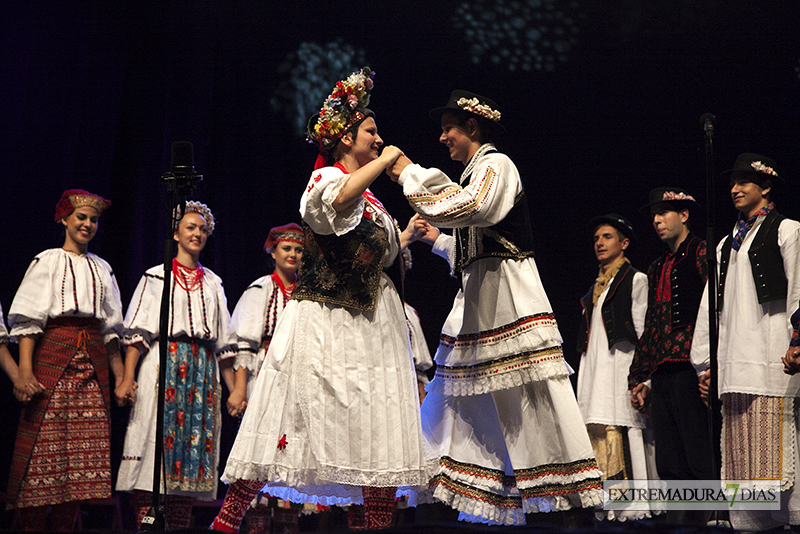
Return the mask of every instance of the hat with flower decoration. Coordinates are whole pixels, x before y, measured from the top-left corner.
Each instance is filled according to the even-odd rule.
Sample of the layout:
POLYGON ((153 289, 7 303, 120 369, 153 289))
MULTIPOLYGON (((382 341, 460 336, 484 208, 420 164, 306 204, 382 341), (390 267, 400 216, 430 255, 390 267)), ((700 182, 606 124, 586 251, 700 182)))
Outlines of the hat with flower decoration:
POLYGON ((367 109, 373 84, 372 77, 374 73, 369 67, 365 67, 353 73, 345 79, 337 82, 332 92, 326 99, 318 114, 312 116, 309 120, 307 131, 307 140, 317 146, 321 152, 327 152, 331 150, 342 136, 354 125, 368 116, 370 112, 367 109))
MULTIPOLYGON (((185 214, 192 213, 196 213, 202 217, 205 221, 209 236, 213 233, 215 226, 215 219, 210 209, 206 204, 196 201, 187 201, 185 204, 185 214)), ((179 210, 179 206, 177 206, 174 213, 177 220, 179 210)))
POLYGON ((450 98, 444 107, 436 108, 429 112, 429 116, 436 121, 440 121, 443 114, 448 111, 459 111, 468 113, 483 121, 487 125, 491 126, 496 132, 502 132, 506 130, 500 122, 501 114, 496 103, 490 99, 469 91, 461 90, 455 90, 451 93, 450 98))
POLYGON ((772 159, 758 154, 750 153, 743 153, 738 156, 733 168, 725 171, 719 175, 722 176, 730 174, 732 180, 739 178, 744 174, 756 175, 754 177, 760 184, 767 180, 780 183, 784 182, 783 178, 778 175, 776 168, 776 162, 772 159))
POLYGON ((681 211, 688 208, 692 212, 700 207, 697 202, 685 189, 670 186, 656 188, 650 191, 648 204, 641 207, 640 211, 648 210, 653 206, 659 204, 663 204, 669 209, 673 211, 681 211))
POLYGON ((100 214, 111 205, 110 201, 87 191, 78 189, 71 189, 63 192, 56 206, 55 213, 55 223, 71 214, 76 209, 80 207, 87 206, 93 207, 100 214))
POLYGON ((281 241, 288 241, 304 245, 305 241, 305 237, 302 229, 297 223, 289 223, 285 225, 272 228, 269 232, 268 237, 264 244, 264 249, 267 253, 271 253, 274 247, 281 241))

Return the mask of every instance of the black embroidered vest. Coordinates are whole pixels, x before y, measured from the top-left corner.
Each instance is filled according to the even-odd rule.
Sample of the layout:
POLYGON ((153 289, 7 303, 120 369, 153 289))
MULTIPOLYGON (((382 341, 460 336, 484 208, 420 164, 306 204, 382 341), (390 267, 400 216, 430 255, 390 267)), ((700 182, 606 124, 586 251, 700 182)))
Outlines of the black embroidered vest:
POLYGON ((297 300, 310 300, 332 304, 367 312, 374 311, 378 293, 384 256, 388 246, 387 232, 367 216, 363 216, 357 227, 341 236, 316 234, 304 221, 305 248, 298 274, 297 282, 291 298, 297 300))
POLYGON ((455 257, 453 271, 453 276, 458 276, 465 267, 475 260, 490 257, 521 259, 533 256, 533 238, 526 198, 523 190, 516 196, 514 205, 504 219, 492 227, 479 227, 471 226, 454 229, 453 233, 455 240, 455 257))
MULTIPOLYGON (((688 326, 693 326, 696 322, 697 314, 706 282, 705 276, 697 270, 698 249, 703 240, 690 233, 678 248, 672 269, 670 282, 671 292, 670 310, 671 314, 671 331, 688 326)), ((664 255, 654 262, 648 270, 649 284, 649 303, 655 303, 658 281, 666 256, 664 255)), ((705 257, 701 260, 705 263, 705 257)))
MULTIPOLYGON (((632 315, 632 297, 633 277, 638 271, 627 262, 622 265, 612 281, 601 309, 603 321, 608 339, 609 348, 620 341, 628 341, 634 345, 639 341, 634 327, 632 315)), ((594 309, 593 298, 593 285, 580 301, 584 309, 584 320, 579 331, 578 352, 581 353, 586 351, 592 315, 594 309)))
MULTIPOLYGON (((788 290, 788 282, 778 241, 778 229, 785 217, 773 210, 764 218, 748 251, 750 264, 759 304, 787 298, 788 290)), ((728 235, 724 242, 721 252, 717 310, 722 310, 724 302, 724 288, 732 247, 732 236, 728 235)))

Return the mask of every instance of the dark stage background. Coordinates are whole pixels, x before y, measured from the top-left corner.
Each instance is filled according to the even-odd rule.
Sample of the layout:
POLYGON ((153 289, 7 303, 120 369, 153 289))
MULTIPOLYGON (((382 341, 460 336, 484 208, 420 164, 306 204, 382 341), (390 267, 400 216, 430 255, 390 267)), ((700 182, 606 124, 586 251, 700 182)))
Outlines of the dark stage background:
MULTIPOLYGON (((401 147, 413 161, 460 175, 461 165, 449 161, 427 110, 444 104, 452 88, 465 88, 491 97, 499 104, 508 133, 497 143, 518 164, 528 192, 541 275, 562 330, 566 354, 575 363, 575 334, 581 313, 578 300, 597 274, 586 223, 593 216, 613 211, 633 216, 639 233, 631 254, 635 266, 643 270, 662 250, 647 221, 636 216, 650 189, 662 185, 686 186, 705 206, 704 134, 698 118, 707 111, 716 115, 716 172, 729 168, 740 152, 750 151, 772 156, 788 182, 777 205, 784 214, 798 219, 798 176, 800 4, 790 1, 684 0, 673 2, 524 0, 409 2, 234 1, 105 1, 33 2, 5 4, 0 22, 0 157, 6 233, 0 241, 0 300, 6 313, 29 262, 41 250, 63 244, 63 229, 52 221, 54 206, 63 189, 78 187, 98 193, 114 201, 89 249, 113 265, 126 304, 143 270, 161 261, 166 220, 160 193, 160 175, 169 169, 170 144, 178 139, 194 142, 196 170, 206 176, 193 197, 210 204, 219 224, 200 260, 224 279, 231 311, 246 285, 268 271, 261 247, 269 227, 298 220, 299 199, 317 153, 297 135, 285 113, 288 103, 276 109, 269 103, 288 74, 281 66, 307 43, 335 43, 331 50, 354 49, 376 72, 372 104, 383 140, 401 147)), ((414 266, 407 279, 406 299, 419 310, 431 350, 458 286, 443 261, 415 243, 414 266)), ((7 380, 1 380, 4 406, 1 479, 5 485, 18 409, 7 380)), ((372 189, 403 225, 412 214, 397 186, 384 175, 372 189)), ((723 183, 717 187, 717 236, 730 229, 736 216, 723 183)), ((114 443, 120 447, 127 412, 115 409, 114 443)), ((339 76, 324 77, 325 95, 339 76)), ((228 444, 236 423, 226 418, 228 444)), ((318 111, 321 99, 302 115, 318 111)))

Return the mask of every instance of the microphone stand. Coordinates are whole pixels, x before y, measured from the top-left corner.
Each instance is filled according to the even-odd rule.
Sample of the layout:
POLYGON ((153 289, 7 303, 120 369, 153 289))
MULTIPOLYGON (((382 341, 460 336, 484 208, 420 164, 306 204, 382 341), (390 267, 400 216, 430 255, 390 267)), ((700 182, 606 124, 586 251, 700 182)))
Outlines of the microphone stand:
MULTIPOLYGON (((164 462, 164 434, 165 390, 167 358, 169 339, 170 297, 173 250, 173 236, 179 222, 185 211, 186 199, 194 189, 196 181, 202 180, 202 175, 195 174, 192 159, 191 142, 175 142, 172 146, 172 160, 171 171, 162 175, 161 180, 167 184, 169 226, 165 241, 163 271, 163 286, 160 309, 159 334, 159 366, 157 396, 156 435, 155 439, 152 502, 151 507, 141 523, 141 531, 168 531, 165 514, 165 506, 160 504, 161 475, 166 469, 164 462), (176 165, 176 146, 180 143, 183 150, 183 156, 188 157, 190 165, 176 165), (175 211, 179 205, 181 210, 175 211)), ((166 504, 166 481, 163 486, 166 504)))
POLYGON ((706 179, 707 185, 706 236, 708 284, 708 323, 710 370, 710 378, 708 391, 709 433, 712 443, 712 471, 718 479, 720 474, 718 459, 719 443, 717 428, 720 415, 720 404, 718 396, 718 362, 717 358, 718 348, 717 286, 716 243, 714 228, 715 219, 714 212, 715 185, 713 143, 713 115, 706 113, 701 118, 705 131, 706 179))

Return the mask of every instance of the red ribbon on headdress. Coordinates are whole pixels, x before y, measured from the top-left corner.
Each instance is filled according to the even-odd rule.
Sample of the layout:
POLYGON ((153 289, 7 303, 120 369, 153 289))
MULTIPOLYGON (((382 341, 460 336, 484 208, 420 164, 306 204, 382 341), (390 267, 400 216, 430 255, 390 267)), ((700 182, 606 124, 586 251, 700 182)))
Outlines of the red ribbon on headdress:
POLYGON ((314 170, 318 170, 318 169, 329 166, 328 159, 328 155, 321 152, 320 152, 317 157, 315 163, 314 170))

